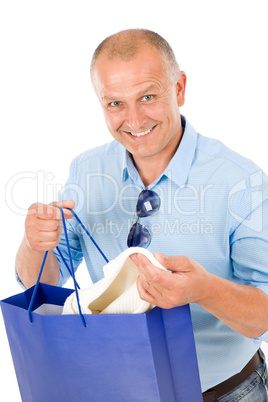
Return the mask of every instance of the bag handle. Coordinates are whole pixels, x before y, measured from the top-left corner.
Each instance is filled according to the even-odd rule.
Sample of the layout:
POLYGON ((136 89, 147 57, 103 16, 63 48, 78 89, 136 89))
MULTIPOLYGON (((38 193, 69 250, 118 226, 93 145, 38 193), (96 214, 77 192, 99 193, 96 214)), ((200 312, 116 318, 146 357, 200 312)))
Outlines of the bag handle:
POLYGON ((100 253, 103 257, 105 260, 107 264, 109 261, 103 252, 95 241, 86 228, 80 219, 74 211, 70 208, 67 208, 71 211, 78 222, 84 230, 88 236, 100 253))
MULTIPOLYGON (((78 307, 79 313, 83 326, 85 327, 87 326, 83 315, 81 309, 78 293, 78 289, 79 287, 75 279, 73 264, 70 247, 67 231, 65 219, 63 211, 61 207, 58 207, 61 213, 63 224, 64 231, 66 242, 68 253, 70 264, 70 268, 57 246, 57 249, 64 263, 72 277, 74 283, 75 291, 78 307)), ((29 305, 28 310, 28 316, 31 323, 33 322, 32 312, 32 308, 40 281, 48 253, 46 250, 43 260, 37 280, 33 292, 29 305)), ((109 261, 83 224, 74 211, 70 207, 69 209, 82 227, 105 260, 106 262, 110 262, 109 261)))
MULTIPOLYGON (((109 261, 103 252, 90 234, 80 219, 74 211, 70 208, 67 208, 71 211, 78 222, 84 230, 93 243, 108 264, 109 261)), ((68 266, 67 262, 64 257, 59 247, 57 246, 56 248, 62 260, 70 274, 72 277, 72 273, 69 266, 68 266)), ((76 281, 78 289, 80 289, 80 287, 76 281)))

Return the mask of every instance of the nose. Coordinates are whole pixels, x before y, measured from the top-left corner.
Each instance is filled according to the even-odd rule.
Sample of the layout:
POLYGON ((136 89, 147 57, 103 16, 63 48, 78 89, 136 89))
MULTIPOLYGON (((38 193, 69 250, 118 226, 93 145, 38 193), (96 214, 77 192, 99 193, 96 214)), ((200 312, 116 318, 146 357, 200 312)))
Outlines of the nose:
POLYGON ((144 114, 141 109, 136 105, 132 105, 134 106, 130 106, 127 108, 125 122, 128 126, 129 127, 129 131, 136 131, 142 128, 142 127, 145 122, 145 118, 144 114))

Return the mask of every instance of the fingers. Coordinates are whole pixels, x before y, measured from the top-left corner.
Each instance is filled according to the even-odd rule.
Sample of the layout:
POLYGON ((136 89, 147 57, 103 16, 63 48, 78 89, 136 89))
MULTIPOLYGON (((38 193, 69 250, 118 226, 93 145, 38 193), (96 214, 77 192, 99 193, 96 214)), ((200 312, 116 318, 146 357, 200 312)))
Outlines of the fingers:
POLYGON ((158 305, 157 300, 147 289, 146 283, 147 283, 145 278, 140 274, 136 282, 138 291, 141 299, 151 304, 158 305))
POLYGON ((54 231, 40 231, 39 228, 35 228, 26 223, 25 226, 25 231, 26 245, 33 250, 40 251, 45 251, 50 250, 56 247, 60 241, 62 228, 60 226, 54 231))
MULTIPOLYGON (((65 219, 68 219, 73 218, 73 214, 72 213, 69 209, 69 208, 72 209, 76 206, 75 205, 74 201, 70 200, 62 200, 64 201, 53 202, 50 204, 48 204, 54 207, 57 207, 57 210, 60 212, 58 207, 61 207, 63 210, 64 215, 65 219)), ((60 220, 61 218, 61 213, 60 215, 60 220)))
POLYGON ((72 212, 68 208, 73 208, 75 204, 70 200, 64 201, 54 202, 48 205, 39 203, 34 204, 30 206, 25 222, 25 237, 27 246, 34 250, 43 251, 49 250, 55 248, 58 244, 60 240, 62 228, 62 218, 61 213, 58 207, 62 207, 65 219, 69 219, 73 217, 72 212))
POLYGON ((73 217, 73 216, 72 212, 68 209, 66 208, 70 208, 73 209, 75 205, 74 201, 69 200, 71 201, 63 201, 53 202, 49 204, 37 203, 31 205, 28 211, 28 215, 35 215, 41 219, 61 219, 61 213, 58 207, 61 207, 63 210, 65 219, 69 219, 73 217))
POLYGON ((158 306, 164 308, 170 308, 175 306, 172 303, 172 292, 173 280, 172 275, 170 272, 162 270, 152 264, 144 255, 140 254, 134 254, 130 256, 131 259, 139 269, 140 274, 137 281, 137 286, 141 299, 158 306))
POLYGON ((131 256, 131 258, 138 268, 140 273, 138 284, 141 298, 151 303, 163 308, 170 308, 184 304, 196 302, 203 298, 209 278, 211 274, 199 263, 186 256, 166 256, 156 252, 155 257, 168 271, 162 270, 154 266, 145 256, 138 254, 131 256))
POLYGON ((170 282, 172 281, 172 276, 170 272, 162 270, 151 263, 144 255, 140 254, 134 254, 130 256, 130 257, 134 263, 135 263, 143 277, 147 280, 148 284, 152 284, 152 283, 159 289, 162 287, 166 287, 168 290, 170 286, 170 282))
POLYGON ((132 254, 130 257, 131 259, 139 269, 140 272, 147 278, 155 281, 156 283, 159 279, 159 277, 162 270, 159 268, 153 265, 144 255, 140 254, 132 254))
POLYGON ((140 295, 141 299, 146 301, 152 304, 162 308, 171 308, 177 305, 172 302, 172 294, 167 288, 160 286, 154 282, 149 280, 142 274, 140 274, 137 280, 137 288, 140 295))

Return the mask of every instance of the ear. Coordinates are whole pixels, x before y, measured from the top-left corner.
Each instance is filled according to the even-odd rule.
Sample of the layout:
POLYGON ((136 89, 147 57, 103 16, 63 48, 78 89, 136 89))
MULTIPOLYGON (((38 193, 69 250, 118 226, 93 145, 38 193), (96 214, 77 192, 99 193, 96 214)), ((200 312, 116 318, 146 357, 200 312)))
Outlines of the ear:
POLYGON ((177 103, 179 107, 183 106, 185 102, 185 95, 187 78, 185 72, 181 71, 180 74, 179 78, 176 84, 177 98, 177 103))

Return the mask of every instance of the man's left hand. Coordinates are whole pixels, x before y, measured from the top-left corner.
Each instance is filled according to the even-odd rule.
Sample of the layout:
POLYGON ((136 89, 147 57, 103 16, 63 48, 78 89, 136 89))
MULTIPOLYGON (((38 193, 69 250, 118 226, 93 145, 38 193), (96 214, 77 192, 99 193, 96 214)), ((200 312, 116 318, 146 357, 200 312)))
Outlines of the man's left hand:
POLYGON ((165 271, 155 266, 142 254, 134 254, 130 257, 137 266, 140 273, 137 283, 137 287, 141 298, 146 301, 159 307, 167 309, 186 304, 196 302, 205 297, 211 274, 202 266, 197 262, 186 256, 167 256, 156 252, 155 257, 168 271, 165 271))

